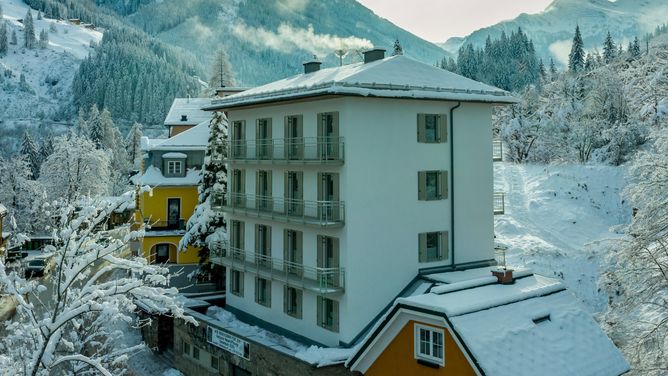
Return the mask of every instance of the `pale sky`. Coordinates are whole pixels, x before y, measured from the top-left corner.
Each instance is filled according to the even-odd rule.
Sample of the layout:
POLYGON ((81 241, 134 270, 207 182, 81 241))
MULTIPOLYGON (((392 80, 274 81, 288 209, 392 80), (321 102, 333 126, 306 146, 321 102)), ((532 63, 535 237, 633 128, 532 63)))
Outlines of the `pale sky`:
POLYGON ((495 24, 500 21, 514 18, 522 13, 536 13, 545 9, 553 0, 357 0, 362 4, 384 18, 426 40, 434 42, 444 42, 449 38, 455 36, 465 36, 478 29, 495 24))

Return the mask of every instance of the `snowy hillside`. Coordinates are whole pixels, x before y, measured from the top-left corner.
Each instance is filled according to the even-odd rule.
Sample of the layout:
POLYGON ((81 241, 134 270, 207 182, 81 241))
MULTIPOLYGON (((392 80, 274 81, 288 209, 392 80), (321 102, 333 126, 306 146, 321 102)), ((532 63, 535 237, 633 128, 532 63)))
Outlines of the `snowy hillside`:
POLYGON ((668 3, 664 0, 619 0, 615 1, 601 0, 554 0, 543 12, 536 14, 523 14, 512 20, 505 21, 476 31, 464 38, 459 37, 451 38, 447 41, 444 48, 454 54, 460 46, 466 43, 471 43, 477 46, 484 46, 488 34, 497 39, 503 30, 509 35, 520 26, 534 42, 538 55, 545 58, 554 57, 556 62, 564 64, 567 60, 576 24, 580 25, 586 48, 600 48, 609 29, 614 39, 626 46, 635 36, 642 37, 647 33, 654 31, 655 27, 666 22, 668 11, 668 3))
POLYGON ((598 165, 522 165, 503 162, 495 165, 495 190, 506 192, 505 214, 497 217, 495 223, 495 231, 498 243, 508 246, 507 265, 521 265, 529 267, 538 273, 563 279, 565 284, 578 296, 593 313, 600 313, 606 308, 608 297, 598 287, 599 277, 605 267, 605 259, 613 242, 621 237, 622 227, 630 221, 631 209, 622 196, 626 181, 624 168, 598 165))
MULTIPOLYGON (((18 44, 10 44, 8 54, 0 59, 0 70, 3 74, 0 78, 0 135, 8 135, 14 132, 20 132, 25 127, 41 126, 49 128, 56 124, 69 122, 73 113, 71 88, 73 79, 81 62, 92 50, 91 43, 99 43, 102 37, 102 32, 47 18, 38 21, 36 11, 32 11, 36 35, 45 29, 48 33, 49 41, 47 48, 27 49, 23 47, 24 39, 24 25, 21 21, 26 15, 29 7, 20 0, 1 0, 4 19, 7 23, 9 36, 15 31, 18 44), (23 75, 25 82, 21 79, 23 75)), ((3 140, 0 146, 3 150, 11 150, 12 146, 4 143, 12 141, 7 137, 1 137, 3 140)))

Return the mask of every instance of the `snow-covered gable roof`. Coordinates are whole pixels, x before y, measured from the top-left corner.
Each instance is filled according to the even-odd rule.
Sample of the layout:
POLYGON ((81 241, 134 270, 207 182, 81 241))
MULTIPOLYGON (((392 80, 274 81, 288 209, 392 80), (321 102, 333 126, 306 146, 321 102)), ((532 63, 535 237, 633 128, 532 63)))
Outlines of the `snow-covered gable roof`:
POLYGON ((207 98, 175 98, 166 118, 163 124, 167 126, 188 125, 196 125, 211 118, 211 113, 210 113, 201 109, 203 107, 211 104, 211 99, 207 98), (184 115, 186 116, 186 120, 181 120, 184 115))
POLYGON ((308 74, 302 74, 280 80, 220 99, 212 100, 211 105, 203 108, 210 110, 229 108, 248 105, 324 95, 350 95, 376 97, 463 101, 498 103, 513 103, 518 102, 510 93, 430 65, 419 62, 403 55, 399 55, 368 63, 359 63, 324 69, 308 74))
POLYGON ((615 346, 592 318, 559 280, 536 275, 528 270, 521 270, 513 285, 502 285, 489 278, 490 268, 481 268, 463 272, 442 273, 425 277, 430 280, 442 281, 447 283, 431 288, 429 292, 397 299, 392 307, 376 324, 363 341, 359 349, 345 364, 357 371, 359 367, 367 354, 377 353, 366 348, 382 343, 375 338, 383 335, 385 326, 404 309, 425 312, 444 317, 461 340, 466 351, 475 361, 482 372, 487 376, 572 375, 598 376, 619 375, 629 370, 629 365, 615 346))
POLYGON ((186 171, 186 175, 183 177, 164 177, 161 170, 153 166, 147 168, 146 172, 137 174, 131 178, 132 183, 138 185, 145 185, 153 187, 160 186, 194 186, 198 185, 201 179, 201 170, 193 168, 186 171))
POLYGON ((205 150, 208 143, 209 129, 209 125, 210 119, 206 119, 194 127, 178 134, 177 135, 158 142, 158 140, 149 140, 151 141, 149 150, 164 150, 175 151, 198 150, 205 150))

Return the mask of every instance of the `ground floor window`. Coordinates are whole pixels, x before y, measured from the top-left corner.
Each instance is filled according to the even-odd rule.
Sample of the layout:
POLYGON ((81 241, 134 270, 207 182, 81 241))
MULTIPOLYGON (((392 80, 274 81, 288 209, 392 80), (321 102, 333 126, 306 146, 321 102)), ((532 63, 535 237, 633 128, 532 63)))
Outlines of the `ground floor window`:
POLYGON ((444 330, 442 329, 416 324, 415 325, 415 355, 416 359, 423 360, 443 366, 444 364, 444 330))

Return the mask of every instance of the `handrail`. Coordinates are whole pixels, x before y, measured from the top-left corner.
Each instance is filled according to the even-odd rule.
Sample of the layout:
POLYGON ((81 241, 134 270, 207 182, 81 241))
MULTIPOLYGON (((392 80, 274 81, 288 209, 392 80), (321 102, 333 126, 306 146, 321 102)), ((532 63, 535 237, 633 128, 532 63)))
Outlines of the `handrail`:
POLYGON ((495 192, 493 198, 493 212, 495 215, 498 214, 504 214, 505 212, 505 193, 501 192, 495 192))
POLYGON ((503 161, 503 146, 502 141, 497 139, 498 140, 493 140, 492 146, 493 154, 493 161, 503 161))
POLYGON ((341 224, 345 222, 345 204, 343 201, 309 200, 289 199, 278 197, 229 192, 225 193, 214 193, 212 207, 215 209, 234 212, 238 210, 243 210, 253 212, 259 215, 264 214, 271 215, 272 219, 283 219, 289 221, 300 221, 303 223, 314 223, 322 225, 341 224))
POLYGON ((283 281, 290 284, 300 284, 305 287, 314 286, 320 291, 324 292, 332 290, 339 290, 344 288, 345 282, 345 269, 341 267, 318 267, 306 266, 302 263, 298 263, 276 258, 266 255, 229 246, 223 257, 223 263, 230 267, 245 270, 250 266, 255 267, 269 274, 270 278, 283 281), (309 280, 311 284, 307 283, 309 280))
POLYGON ((282 161, 333 163, 341 163, 344 158, 344 146, 343 137, 298 137, 296 138, 280 138, 252 140, 228 140, 223 148, 226 152, 216 153, 216 159, 226 159, 232 161, 282 161))

